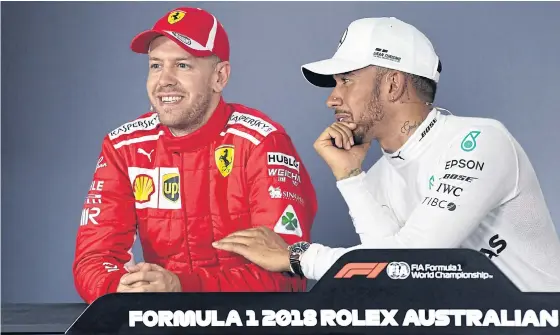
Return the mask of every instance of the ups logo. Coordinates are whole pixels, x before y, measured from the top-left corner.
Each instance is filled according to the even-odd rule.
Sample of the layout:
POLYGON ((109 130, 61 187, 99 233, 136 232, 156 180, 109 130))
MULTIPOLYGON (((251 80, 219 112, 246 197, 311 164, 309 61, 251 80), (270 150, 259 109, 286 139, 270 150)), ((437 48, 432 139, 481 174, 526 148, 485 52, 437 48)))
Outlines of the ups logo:
POLYGON ((164 175, 162 179, 163 185, 163 193, 164 197, 173 202, 178 201, 179 197, 180 187, 179 174, 175 173, 170 173, 164 175))

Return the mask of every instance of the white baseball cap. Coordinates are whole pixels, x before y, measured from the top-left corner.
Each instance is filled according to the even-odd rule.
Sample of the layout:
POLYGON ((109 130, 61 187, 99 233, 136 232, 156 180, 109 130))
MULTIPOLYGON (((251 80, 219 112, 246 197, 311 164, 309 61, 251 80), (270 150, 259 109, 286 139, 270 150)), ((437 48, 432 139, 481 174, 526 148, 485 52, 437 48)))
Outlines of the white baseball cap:
POLYGON ((438 82, 441 70, 441 63, 429 39, 415 27, 394 17, 383 17, 381 18, 365 18, 354 21, 349 25, 341 38, 336 52, 332 58, 303 65, 302 70, 304 77, 312 84, 319 87, 334 87, 337 85, 332 75, 358 70, 373 65, 396 70, 424 77, 438 82))

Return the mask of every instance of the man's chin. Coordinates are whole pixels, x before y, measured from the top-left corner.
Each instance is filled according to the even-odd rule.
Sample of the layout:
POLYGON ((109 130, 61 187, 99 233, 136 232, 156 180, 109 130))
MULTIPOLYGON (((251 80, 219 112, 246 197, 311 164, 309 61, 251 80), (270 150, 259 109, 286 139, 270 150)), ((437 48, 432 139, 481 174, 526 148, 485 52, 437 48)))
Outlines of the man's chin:
POLYGON ((158 111, 158 115, 160 123, 165 126, 170 127, 176 127, 184 123, 182 119, 177 115, 168 111, 158 111))
POLYGON ((180 111, 185 108, 183 108, 182 109, 180 105, 173 105, 169 106, 163 105, 165 106, 159 106, 155 109, 157 110, 159 114, 173 115, 174 114, 180 114, 180 111))
POLYGON ((365 136, 363 133, 359 132, 353 132, 353 137, 354 145, 360 145, 364 144, 365 140, 365 136))

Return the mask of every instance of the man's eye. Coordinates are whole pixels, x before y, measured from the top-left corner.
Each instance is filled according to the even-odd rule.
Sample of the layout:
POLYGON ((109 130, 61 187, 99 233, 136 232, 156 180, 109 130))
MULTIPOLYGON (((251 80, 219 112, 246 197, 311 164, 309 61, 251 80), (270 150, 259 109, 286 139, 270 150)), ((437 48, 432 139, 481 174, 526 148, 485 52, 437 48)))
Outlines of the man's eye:
POLYGON ((159 66, 159 64, 150 64, 150 68, 153 69, 157 69, 159 66))
POLYGON ((341 81, 344 83, 346 83, 350 81, 350 79, 348 78, 341 78, 341 81))
POLYGON ((186 69, 190 68, 190 65, 189 65, 185 63, 180 63, 177 65, 181 68, 186 69))

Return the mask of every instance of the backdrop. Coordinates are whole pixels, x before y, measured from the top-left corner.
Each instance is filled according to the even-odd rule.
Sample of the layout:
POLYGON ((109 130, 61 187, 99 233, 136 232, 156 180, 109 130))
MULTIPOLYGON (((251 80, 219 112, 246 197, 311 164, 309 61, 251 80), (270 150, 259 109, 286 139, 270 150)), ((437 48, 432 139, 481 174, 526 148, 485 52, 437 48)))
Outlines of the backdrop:
MULTIPOLYGON (((336 188, 334 176, 311 147, 320 132, 333 121, 333 113, 324 105, 329 92, 309 85, 300 74, 300 64, 332 56, 345 27, 355 19, 372 16, 395 16, 416 26, 432 40, 443 62, 442 77, 436 103, 458 115, 492 117, 503 122, 524 147, 533 163, 557 227, 560 223, 558 157, 558 133, 560 95, 558 91, 560 40, 559 3, 491 3, 319 2, 301 3, 210 2, 189 4, 209 10, 219 18, 227 30, 232 44, 232 77, 225 94, 225 99, 261 109, 286 127, 311 175, 318 194, 319 210, 313 230, 313 240, 332 246, 350 246, 359 242, 347 213, 347 208, 336 188)), ((2 298, 4 302, 81 302, 74 288, 71 267, 82 205, 91 182, 103 137, 107 132, 147 111, 149 105, 146 92, 147 57, 130 52, 129 43, 135 34, 150 27, 167 11, 186 3, 41 3, 1 3, 2 46, 2 139, 2 298)), ((374 149, 368 157, 367 165, 379 158, 380 150, 374 149)), ((141 255, 140 247, 135 246, 136 258, 141 255)))

